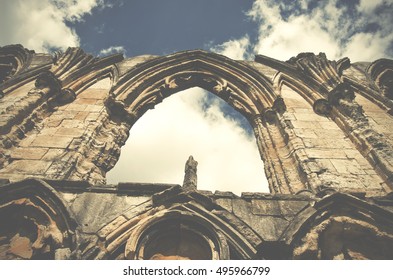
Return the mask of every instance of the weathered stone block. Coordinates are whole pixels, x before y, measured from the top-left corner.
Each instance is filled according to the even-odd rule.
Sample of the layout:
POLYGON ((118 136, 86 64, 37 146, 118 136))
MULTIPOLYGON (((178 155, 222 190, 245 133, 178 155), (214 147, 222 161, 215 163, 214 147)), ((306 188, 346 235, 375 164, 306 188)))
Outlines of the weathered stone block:
POLYGON ((47 148, 28 148, 20 147, 12 150, 11 155, 12 158, 17 159, 31 159, 35 160, 40 159, 44 156, 49 149, 47 148))
POLYGON ((101 238, 103 239, 109 234, 121 225, 127 221, 127 220, 124 216, 120 216, 105 226, 97 232, 97 235, 101 238))
POLYGON ((250 202, 245 201, 241 199, 233 199, 232 202, 233 213, 238 217, 244 221, 245 223, 250 224, 252 219, 251 204, 250 202))
POLYGON ((54 134, 55 134, 58 129, 58 126, 54 126, 56 127, 45 127, 45 128, 41 130, 39 134, 40 136, 45 135, 49 137, 50 137, 54 134))
POLYGON ((228 199, 220 198, 221 199, 216 199, 215 202, 222 207, 228 211, 231 212, 233 211, 232 206, 232 199, 228 199))
POLYGON ((89 113, 87 117, 86 116, 85 121, 94 122, 97 120, 100 114, 101 113, 92 112, 94 113, 89 113))
MULTIPOLYGON (((73 128, 81 128, 85 127, 85 125, 83 121, 79 120, 70 119, 66 119, 62 121, 61 125, 62 127, 73 128)), ((96 118, 95 120, 97 120, 96 118)))
POLYGON ((71 258, 71 250, 68 248, 60 248, 55 251, 55 260, 67 260, 71 258))
POLYGON ((309 201, 297 200, 279 200, 278 202, 282 216, 293 216, 309 205, 309 201))
POLYGON ((74 104, 81 104, 88 105, 92 105, 96 104, 97 99, 80 98, 79 98, 77 98, 74 102, 74 104))
POLYGON ((357 162, 356 160, 349 160, 331 159, 331 162, 334 166, 338 173, 348 174, 352 174, 356 175, 365 174, 361 167, 357 162))
POLYGON ((46 122, 46 126, 48 127, 52 127, 56 128, 59 127, 62 122, 61 118, 60 120, 50 120, 46 122))
POLYGON ((49 149, 48 149, 47 153, 43 156, 42 160, 48 161, 52 161, 60 158, 66 151, 65 149, 61 149, 51 148, 49 149))
POLYGON ((285 228, 288 224, 288 221, 280 217, 266 216, 258 216, 258 217, 251 220, 251 225, 254 230, 261 236, 263 240, 273 241, 278 240, 285 228))
POLYGON ((320 123, 312 121, 303 121, 295 120, 291 122, 294 128, 301 129, 317 129, 321 128, 320 123))
POLYGON ((29 147, 34 140, 35 140, 36 134, 31 134, 29 135, 25 138, 19 142, 19 147, 29 147))
POLYGON ((37 147, 41 147, 60 148, 67 148, 73 139, 73 137, 69 136, 48 136, 44 135, 46 136, 37 136, 31 144, 31 146, 37 147))
POLYGON ((30 175, 39 174, 44 174, 51 164, 51 162, 36 160, 17 160, 8 165, 8 166, 0 171, 2 173, 15 173, 32 174, 30 175))
POLYGON ((257 215, 276 216, 280 216, 281 214, 279 204, 277 200, 270 200, 252 199, 251 202, 252 209, 251 210, 253 214, 257 215))
POLYGON ((79 94, 78 97, 78 98, 82 99, 105 99, 108 95, 108 93, 109 91, 105 89, 86 89, 86 90, 79 94))
POLYGON ((151 199, 146 197, 139 197, 140 201, 139 204, 132 205, 128 210, 123 213, 123 214, 127 219, 131 219, 138 215, 139 214, 144 212, 152 208, 153 206, 153 204, 151 199))
POLYGON ((78 113, 75 117, 74 119, 77 120, 81 120, 81 121, 85 120, 89 113, 90 112, 78 112, 78 113))
POLYGON ((331 172, 337 172, 337 171, 332 163, 329 159, 316 159, 316 161, 320 167, 321 166, 324 170, 325 169, 331 172))
POLYGON ((314 131, 309 129, 299 129, 301 128, 297 129, 295 128, 294 130, 296 135, 301 138, 318 138, 318 137, 314 131))
POLYGON ((103 110, 103 106, 97 105, 87 105, 85 109, 84 110, 84 111, 89 112, 101 112, 99 111, 103 110))
POLYGON ((71 111, 78 111, 76 112, 84 111, 86 109, 87 105, 85 104, 79 104, 71 103, 73 104, 69 104, 66 108, 66 110, 71 111))
POLYGON ((323 129, 315 129, 314 131, 317 136, 321 138, 325 138, 336 139, 336 141, 344 141, 342 140, 346 137, 345 135, 341 130, 337 129, 327 129, 321 128, 323 129))
POLYGON ((318 149, 314 148, 316 149, 310 149, 306 150, 308 157, 313 158, 326 159, 339 158, 346 159, 346 155, 344 151, 343 150, 331 149, 318 149))
POLYGON ((73 128, 61 127, 56 131, 56 135, 68 136, 79 137, 82 135, 85 130, 86 129, 80 128, 73 128))

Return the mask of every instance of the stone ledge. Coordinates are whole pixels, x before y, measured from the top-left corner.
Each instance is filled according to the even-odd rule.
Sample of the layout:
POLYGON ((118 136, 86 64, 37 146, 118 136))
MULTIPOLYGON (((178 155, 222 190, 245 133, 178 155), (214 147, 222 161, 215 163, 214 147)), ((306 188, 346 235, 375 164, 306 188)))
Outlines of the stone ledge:
POLYGON ((165 184, 155 183, 151 184, 147 183, 118 183, 117 188, 116 188, 119 193, 136 194, 152 194, 164 191, 169 189, 173 187, 180 186, 177 184, 165 184))
POLYGON ((268 193, 248 192, 244 192, 241 194, 241 198, 248 200, 252 199, 273 200, 291 200, 310 201, 315 200, 315 199, 308 197, 310 196, 299 194, 294 195, 290 194, 272 194, 268 193))
POLYGON ((238 196, 231 192, 219 191, 216 190, 214 193, 214 198, 238 198, 238 196))

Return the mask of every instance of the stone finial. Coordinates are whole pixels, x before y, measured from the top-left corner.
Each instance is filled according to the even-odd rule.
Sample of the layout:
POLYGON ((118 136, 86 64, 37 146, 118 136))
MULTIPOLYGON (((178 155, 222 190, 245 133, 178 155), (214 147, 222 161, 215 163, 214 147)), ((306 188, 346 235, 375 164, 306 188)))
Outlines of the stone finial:
POLYGON ((190 156, 185 165, 185 173, 183 185, 183 189, 187 191, 192 190, 196 190, 197 188, 197 168, 198 162, 194 160, 192 156, 190 156))

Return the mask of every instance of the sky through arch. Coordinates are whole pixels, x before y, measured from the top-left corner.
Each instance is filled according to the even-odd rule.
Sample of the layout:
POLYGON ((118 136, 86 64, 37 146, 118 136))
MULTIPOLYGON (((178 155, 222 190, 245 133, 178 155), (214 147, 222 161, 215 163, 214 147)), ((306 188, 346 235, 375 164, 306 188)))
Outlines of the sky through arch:
POLYGON ((254 134, 250 125, 247 120, 227 104, 216 96, 200 88, 190 88, 166 98, 163 102, 143 115, 134 125, 131 129, 129 138, 122 148, 122 153, 118 162, 112 170, 108 172, 107 177, 108 183, 127 182, 173 183, 181 184, 184 176, 184 165, 189 155, 193 155, 198 162, 198 188, 202 190, 212 190, 231 191, 237 194, 244 192, 269 192, 262 161, 259 155, 254 134))

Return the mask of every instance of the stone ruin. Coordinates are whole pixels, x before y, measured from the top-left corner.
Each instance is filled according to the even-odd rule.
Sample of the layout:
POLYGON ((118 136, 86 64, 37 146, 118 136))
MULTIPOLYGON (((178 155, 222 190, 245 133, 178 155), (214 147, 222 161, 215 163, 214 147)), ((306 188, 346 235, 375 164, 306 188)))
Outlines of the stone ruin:
POLYGON ((104 57, 95 57, 78 48, 71 48, 53 55, 34 52, 18 45, 0 47, 0 259, 289 259, 393 259, 393 61, 388 59, 353 63, 347 58, 332 62, 323 54, 302 53, 285 62, 257 54, 254 61, 236 61, 221 55, 200 50, 186 51, 164 56, 147 55, 125 58, 120 53, 104 57), (184 185, 152 183, 119 183, 115 185, 106 184, 105 175, 115 165, 132 126, 143 114, 170 95, 191 87, 201 87, 218 96, 247 118, 252 127, 271 193, 243 193, 240 197, 232 193, 202 191, 197 185, 197 162, 191 157, 186 163, 184 185))

